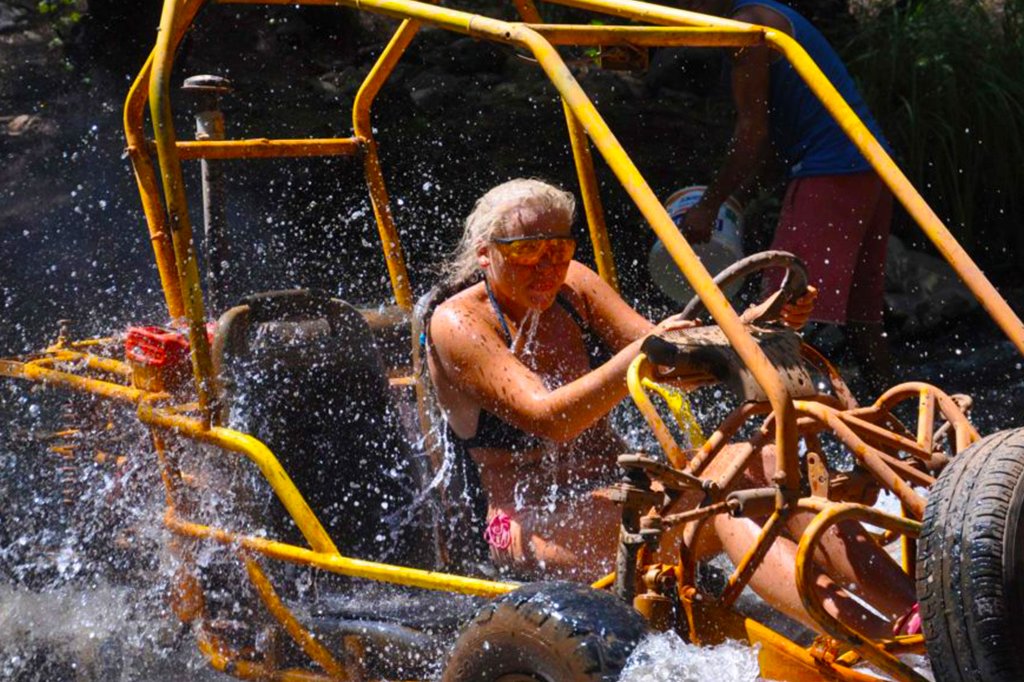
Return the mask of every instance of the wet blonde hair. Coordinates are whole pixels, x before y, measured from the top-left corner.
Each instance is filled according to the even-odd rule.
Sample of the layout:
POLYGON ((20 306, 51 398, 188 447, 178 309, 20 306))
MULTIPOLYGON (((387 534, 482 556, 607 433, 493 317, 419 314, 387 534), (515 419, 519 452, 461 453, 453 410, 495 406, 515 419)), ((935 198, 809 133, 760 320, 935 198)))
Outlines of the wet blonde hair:
POLYGON ((518 178, 503 183, 491 189, 478 199, 466 220, 462 237, 443 273, 444 286, 450 291, 463 288, 479 278, 478 250, 480 246, 496 235, 507 236, 506 229, 515 224, 516 219, 528 212, 538 215, 554 212, 563 214, 570 225, 574 221, 576 201, 572 194, 543 181, 535 179, 518 178))

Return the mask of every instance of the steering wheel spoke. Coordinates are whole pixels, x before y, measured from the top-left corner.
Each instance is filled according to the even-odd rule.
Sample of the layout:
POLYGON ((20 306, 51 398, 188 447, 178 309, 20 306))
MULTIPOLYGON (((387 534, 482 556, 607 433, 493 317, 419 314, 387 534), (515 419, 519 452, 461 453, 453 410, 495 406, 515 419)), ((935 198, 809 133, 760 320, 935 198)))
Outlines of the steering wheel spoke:
MULTIPOLYGON (((784 268, 786 273, 778 290, 758 305, 750 315, 762 322, 778 319, 783 306, 794 301, 804 294, 807 289, 808 281, 807 269, 803 261, 793 254, 785 251, 764 251, 744 257, 717 274, 713 281, 723 290, 753 274, 772 268, 784 268)), ((696 319, 707 310, 699 297, 695 295, 684 308, 681 315, 683 319, 696 319)))

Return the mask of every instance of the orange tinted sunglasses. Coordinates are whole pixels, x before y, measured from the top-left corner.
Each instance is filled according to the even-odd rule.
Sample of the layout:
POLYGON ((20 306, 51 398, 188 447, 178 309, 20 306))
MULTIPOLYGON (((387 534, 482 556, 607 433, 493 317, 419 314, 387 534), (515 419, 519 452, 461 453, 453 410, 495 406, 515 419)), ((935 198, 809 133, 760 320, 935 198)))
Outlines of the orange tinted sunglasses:
POLYGON ((513 265, 530 266, 536 265, 546 256, 553 265, 563 265, 571 261, 576 247, 575 237, 562 236, 534 235, 536 236, 518 237, 492 238, 491 240, 507 262, 513 265))

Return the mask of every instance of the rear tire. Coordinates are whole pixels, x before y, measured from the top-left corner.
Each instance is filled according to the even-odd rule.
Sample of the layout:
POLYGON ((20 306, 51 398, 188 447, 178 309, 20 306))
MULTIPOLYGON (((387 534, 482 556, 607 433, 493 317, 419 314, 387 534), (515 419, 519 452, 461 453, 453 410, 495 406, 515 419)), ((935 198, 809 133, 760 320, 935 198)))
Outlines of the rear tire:
POLYGON ((1015 682, 1024 679, 1024 428, 995 433, 960 453, 944 470, 930 492, 917 553, 918 559, 917 592, 921 608, 928 652, 937 682, 1015 682))
POLYGON ((501 598, 482 609, 457 640, 444 673, 443 682, 507 682, 529 680, 540 682, 592 682, 617 680, 630 654, 647 631, 646 623, 640 614, 609 593, 568 582, 533 583, 501 598))

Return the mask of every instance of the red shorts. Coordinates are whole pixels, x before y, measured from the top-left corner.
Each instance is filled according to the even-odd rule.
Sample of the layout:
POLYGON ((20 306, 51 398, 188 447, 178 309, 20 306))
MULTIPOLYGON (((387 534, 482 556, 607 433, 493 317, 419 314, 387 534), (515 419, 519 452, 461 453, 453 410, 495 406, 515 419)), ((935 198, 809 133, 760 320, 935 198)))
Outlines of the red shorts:
MULTIPOLYGON (((876 323, 882 321, 885 263, 893 202, 891 193, 873 171, 854 174, 797 178, 789 184, 771 248, 792 252, 806 262, 810 281, 819 291, 811 320, 840 324, 849 322, 876 323)), ((780 276, 767 284, 777 286, 780 276)))

